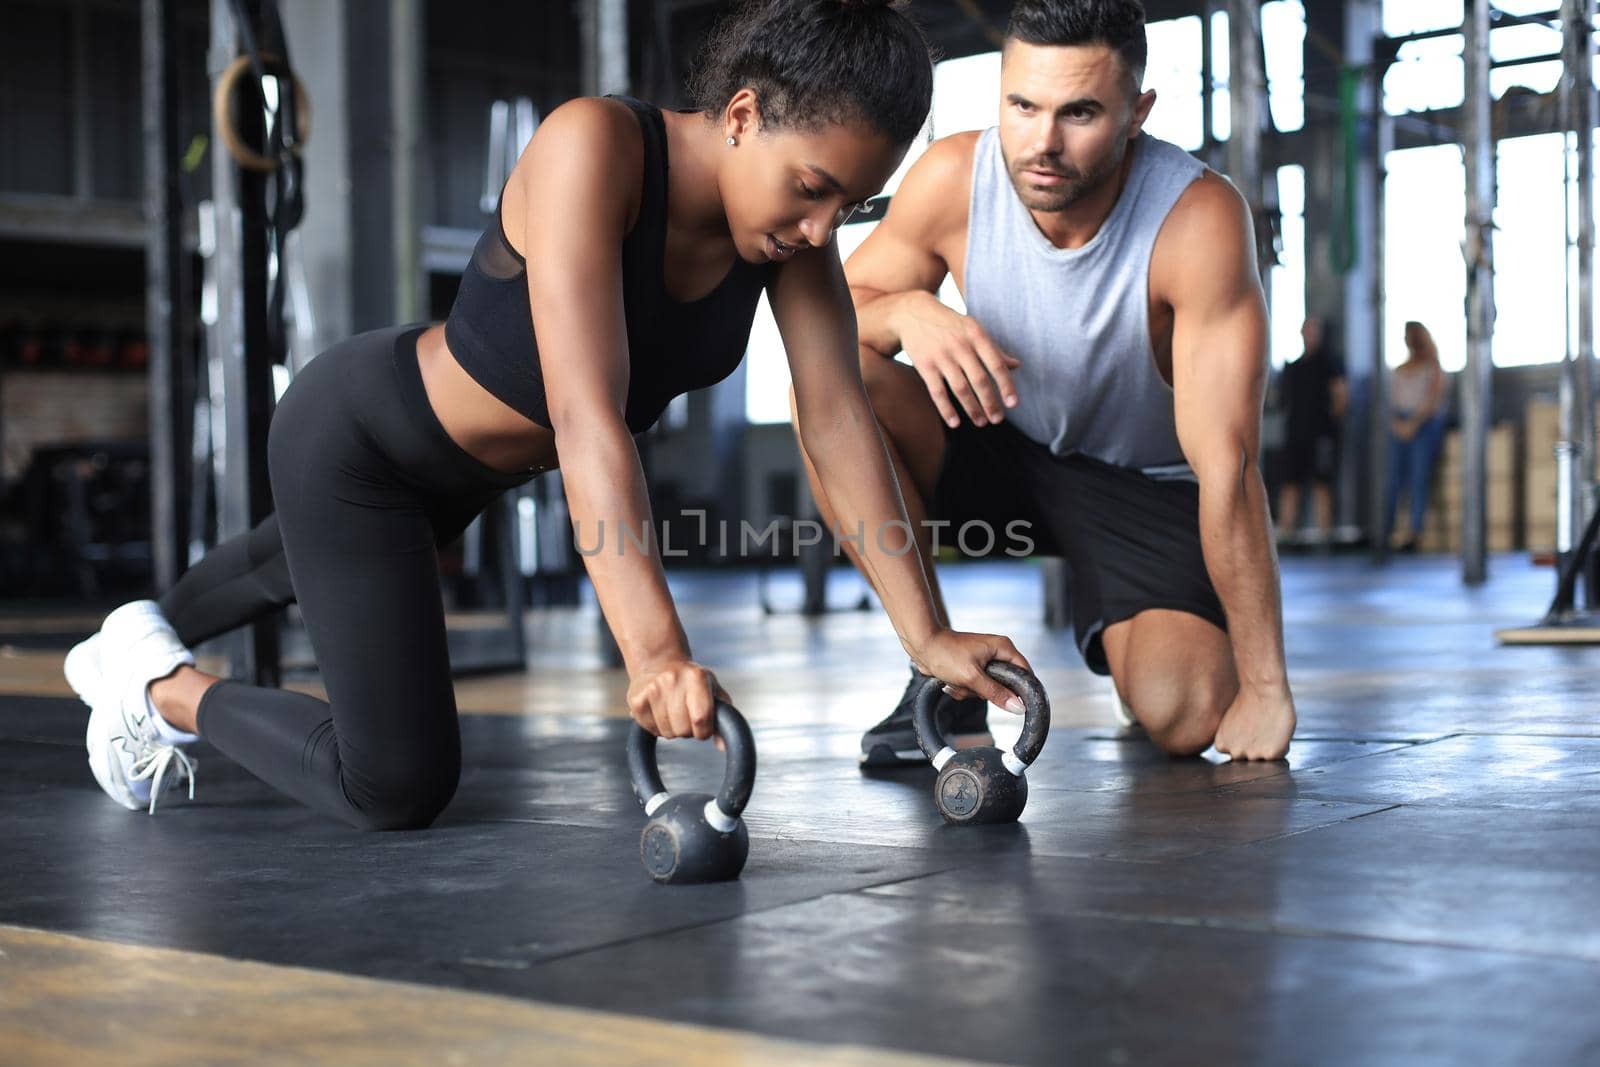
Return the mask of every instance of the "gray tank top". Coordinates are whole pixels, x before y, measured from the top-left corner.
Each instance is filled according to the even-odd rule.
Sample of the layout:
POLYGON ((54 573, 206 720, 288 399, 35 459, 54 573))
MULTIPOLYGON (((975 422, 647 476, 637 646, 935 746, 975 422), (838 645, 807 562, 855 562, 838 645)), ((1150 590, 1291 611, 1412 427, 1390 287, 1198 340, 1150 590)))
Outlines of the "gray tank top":
POLYGON ((1149 330, 1148 268, 1159 231, 1183 192, 1203 173, 1203 165, 1180 148, 1145 134, 1134 143, 1128 180, 1116 204, 1095 237, 1081 249, 1057 249, 1040 232, 1011 184, 994 127, 981 134, 975 155, 963 294, 968 310, 1001 347, 1023 362, 1013 373, 1019 404, 1005 416, 1019 431, 1060 455, 1078 454, 1155 475, 1184 476, 1188 470, 1177 439, 1172 391, 1157 371, 1149 330))

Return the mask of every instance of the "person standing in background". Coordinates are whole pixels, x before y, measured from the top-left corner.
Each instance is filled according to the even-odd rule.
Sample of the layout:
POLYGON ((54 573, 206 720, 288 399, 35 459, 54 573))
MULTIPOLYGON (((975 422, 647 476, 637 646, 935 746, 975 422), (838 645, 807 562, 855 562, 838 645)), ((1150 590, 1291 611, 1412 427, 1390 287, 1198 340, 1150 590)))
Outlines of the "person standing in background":
POLYGON ((1408 495, 1410 519, 1407 540, 1397 547, 1403 552, 1415 552, 1428 505, 1433 469, 1443 437, 1445 376, 1440 365, 1436 345, 1428 329, 1421 322, 1411 321, 1405 324, 1406 361, 1393 370, 1390 386, 1390 449, 1383 532, 1386 545, 1392 536, 1401 490, 1408 495))
POLYGON ((1310 484, 1320 544, 1329 541, 1332 524, 1332 484, 1337 471, 1341 428, 1348 400, 1343 357, 1329 336, 1331 332, 1323 319, 1310 316, 1302 326, 1304 355, 1282 368, 1280 387, 1286 414, 1286 477, 1279 496, 1278 541, 1291 542, 1299 528, 1303 486, 1310 484))

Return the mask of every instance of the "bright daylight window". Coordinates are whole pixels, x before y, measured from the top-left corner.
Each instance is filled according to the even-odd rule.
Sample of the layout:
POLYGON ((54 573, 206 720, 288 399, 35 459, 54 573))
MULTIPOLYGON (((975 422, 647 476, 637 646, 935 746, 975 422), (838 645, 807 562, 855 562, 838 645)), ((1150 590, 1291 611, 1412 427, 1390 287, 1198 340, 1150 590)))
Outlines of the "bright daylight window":
MULTIPOLYGON (((1270 120, 1277 130, 1288 133, 1304 127, 1304 45, 1306 34, 1305 8, 1301 0, 1269 0, 1262 5, 1261 23, 1270 120)), ((1220 141, 1229 140, 1231 129, 1229 17, 1226 11, 1217 11, 1212 14, 1213 138, 1220 141)), ((1193 22, 1193 31, 1198 41, 1199 19, 1185 20, 1193 22)), ((1198 70, 1200 50, 1196 47, 1194 61, 1198 70)))
MULTIPOLYGON (((1456 107, 1464 102, 1463 36, 1455 35, 1407 42, 1400 47, 1396 61, 1384 79, 1384 108, 1391 115, 1456 107)), ((1460 27, 1463 20, 1461 0, 1389 0, 1384 9, 1384 32, 1392 36, 1460 27)), ((1500 63, 1559 55, 1562 37, 1558 22, 1505 25, 1491 30, 1490 59, 1500 63)), ((1540 93, 1553 92, 1559 83, 1562 65, 1557 57, 1544 61, 1491 69, 1490 93, 1497 100, 1515 85, 1540 93)), ((1552 0, 1500 0, 1496 7, 1510 16, 1546 13, 1556 6, 1552 0)))
POLYGON ((1465 269, 1460 248, 1464 232, 1465 182, 1461 150, 1452 144, 1391 152, 1387 158, 1386 200, 1389 205, 1403 205, 1404 209, 1385 212, 1384 265, 1385 293, 1383 347, 1389 366, 1404 362, 1403 327, 1407 320, 1418 320, 1428 327, 1439 349, 1441 363, 1446 370, 1459 370, 1465 363, 1465 269))
POLYGON ((1271 299, 1270 358, 1275 368, 1300 355, 1304 345, 1300 330, 1307 313, 1305 295, 1306 260, 1305 209, 1305 171, 1299 164, 1279 168, 1277 173, 1281 220, 1281 242, 1280 261, 1270 272, 1271 299))
POLYGON ((1566 278, 1563 268, 1566 240, 1562 134, 1515 138, 1501 142, 1498 155, 1499 198, 1495 212, 1495 294, 1497 310, 1493 355, 1496 366, 1512 366, 1558 361, 1566 357, 1566 278))
MULTIPOLYGON (((1404 360, 1403 329, 1407 320, 1421 321, 1433 332, 1444 368, 1458 371, 1466 362, 1465 267, 1460 248, 1464 228, 1465 178, 1460 148, 1448 145, 1392 152, 1388 158, 1387 198, 1405 210, 1386 212, 1384 345, 1387 363, 1395 366, 1404 360)), ((1495 214, 1495 295, 1497 314, 1492 360, 1500 367, 1552 362, 1565 358, 1565 232, 1561 134, 1515 138, 1501 143, 1498 155, 1499 196, 1495 214)))
POLYGON ((1153 22, 1147 26, 1149 54, 1144 88, 1157 92, 1157 102, 1145 126, 1146 132, 1191 151, 1201 148, 1203 141, 1202 86, 1202 43, 1201 22, 1197 16, 1153 22))
POLYGON ((1306 35, 1306 22, 1304 6, 1299 0, 1273 0, 1262 5, 1261 18, 1270 114, 1273 124, 1278 131, 1291 132, 1303 128, 1305 120, 1304 81, 1304 43, 1306 35))
MULTIPOLYGON (((1549 363, 1565 357, 1566 291, 1562 140, 1560 134, 1507 139, 1499 144, 1495 245, 1497 319, 1492 357, 1497 366, 1549 363)), ((1425 323, 1435 336, 1445 368, 1457 370, 1465 363, 1465 267, 1460 250, 1465 214, 1464 167, 1460 148, 1449 145, 1393 152, 1388 158, 1388 203, 1405 205, 1404 211, 1390 211, 1386 219, 1384 348, 1389 365, 1404 360, 1403 323, 1411 318, 1425 323)), ((1454 35, 1403 44, 1384 82, 1384 108, 1391 114, 1456 107, 1464 101, 1463 37, 1454 35)), ((1463 15, 1462 0, 1386 0, 1383 31, 1397 35, 1460 27, 1463 15)), ((1498 62, 1558 53, 1560 32, 1552 25, 1526 24, 1493 29, 1490 40, 1491 57, 1498 62)), ((1560 62, 1555 60, 1492 70, 1491 93, 1498 98, 1513 86, 1552 92, 1560 78, 1560 62)), ((1509 14, 1533 14, 1555 6, 1542 0, 1500 0, 1498 7, 1509 14)))

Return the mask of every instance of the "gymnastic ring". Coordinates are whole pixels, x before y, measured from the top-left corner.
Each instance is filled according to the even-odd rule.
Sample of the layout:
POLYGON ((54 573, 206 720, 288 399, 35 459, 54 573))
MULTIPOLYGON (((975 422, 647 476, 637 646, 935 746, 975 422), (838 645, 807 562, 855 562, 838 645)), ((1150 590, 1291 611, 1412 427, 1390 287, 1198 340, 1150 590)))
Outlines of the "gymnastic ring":
MULTIPOLYGON (((256 151, 244 143, 233 124, 230 107, 236 84, 252 66, 249 55, 235 57, 219 78, 213 96, 213 119, 219 137, 228 153, 242 169, 260 173, 269 173, 279 168, 279 161, 256 151)), ((288 147, 298 156, 311 135, 311 107, 303 84, 292 71, 287 73, 293 84, 296 102, 297 140, 288 147)), ((270 53, 262 53, 259 57, 264 69, 275 63, 282 63, 280 57, 270 53)))

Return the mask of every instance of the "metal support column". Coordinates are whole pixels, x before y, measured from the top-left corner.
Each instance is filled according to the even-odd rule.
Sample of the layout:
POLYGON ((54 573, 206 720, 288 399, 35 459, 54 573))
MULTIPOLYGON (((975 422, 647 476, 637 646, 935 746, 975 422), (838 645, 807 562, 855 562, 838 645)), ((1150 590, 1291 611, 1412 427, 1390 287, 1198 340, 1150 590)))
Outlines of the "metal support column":
POLYGON ((1342 309, 1352 404, 1348 419, 1349 453, 1342 472, 1349 477, 1348 502, 1351 512, 1362 516, 1375 563, 1388 558, 1383 520, 1389 444, 1388 391, 1384 336, 1385 184, 1387 157, 1393 146, 1393 122, 1382 106, 1382 85, 1387 66, 1374 46, 1382 27, 1380 0, 1349 0, 1337 16, 1308 10, 1308 28, 1341 41, 1345 66, 1334 76, 1315 79, 1320 91, 1337 93, 1340 149, 1336 157, 1340 172, 1335 218, 1344 248, 1335 256, 1333 237, 1326 248, 1331 271, 1336 263, 1344 268, 1330 303, 1342 309))
POLYGON ((1202 159, 1209 160, 1216 142, 1214 104, 1216 81, 1214 53, 1212 6, 1213 0, 1208 0, 1201 14, 1201 72, 1202 92, 1201 107, 1203 135, 1199 154, 1202 159))
POLYGON ((183 244, 184 210, 179 163, 181 115, 177 53, 178 25, 174 0, 142 0, 142 58, 144 189, 144 210, 146 221, 146 329, 149 345, 149 430, 151 485, 151 540, 154 588, 161 592, 171 587, 185 566, 190 485, 189 458, 194 389, 192 280, 190 260, 183 244))
MULTIPOLYGON (((268 287, 263 175, 239 168, 217 138, 213 138, 213 197, 216 218, 217 318, 210 340, 211 349, 220 355, 223 371, 225 437, 223 477, 219 477, 218 522, 221 541, 244 534, 271 512, 266 456, 267 428, 274 399, 266 324, 268 287)), ((277 620, 252 623, 228 648, 230 676, 274 686, 280 680, 277 620)), ((232 5, 226 0, 211 0, 209 70, 214 88, 239 51, 232 5)), ((241 137, 259 152, 265 147, 265 128, 257 90, 237 92, 235 117, 241 137)), ((259 0, 245 0, 250 18, 259 19, 259 0)))
POLYGON ((1231 127, 1227 156, 1229 176, 1248 200, 1254 224, 1259 268, 1265 281, 1275 256, 1262 153, 1262 136, 1265 128, 1267 107, 1260 20, 1260 0, 1229 0, 1230 79, 1231 127))
POLYGON ((628 54, 628 0, 582 0, 581 13, 582 69, 582 90, 585 95, 600 95, 629 92, 630 86, 628 54))
POLYGON ((72 41, 70 57, 71 70, 72 142, 72 188, 74 197, 84 204, 94 198, 94 165, 95 157, 93 112, 94 96, 91 90, 89 26, 94 15, 84 3, 73 4, 70 13, 72 41))
POLYGON ((1558 447, 1557 549, 1563 567, 1568 563, 1592 508, 1591 492, 1595 468, 1595 440, 1592 362, 1594 355, 1594 132, 1596 124, 1594 69, 1593 0, 1565 0, 1562 6, 1564 71, 1560 91, 1562 125, 1567 137, 1565 201, 1568 206, 1568 347, 1560 384, 1560 440, 1558 447))
POLYGON ((423 93, 425 16, 421 0, 391 0, 388 11, 390 112, 392 147, 390 159, 393 206, 394 274, 394 304, 396 321, 409 324, 427 318, 425 307, 426 280, 422 269, 421 232, 423 217, 420 207, 419 178, 424 162, 422 150, 423 93))
MULTIPOLYGON (((580 25, 582 52, 581 76, 583 93, 588 96, 627 92, 630 86, 628 59, 627 0, 581 0, 580 25)), ((603 662, 610 667, 619 668, 624 666, 620 650, 604 616, 599 615, 600 649, 603 662)), ((642 456, 647 472, 649 468, 648 456, 642 456)))
POLYGON ((1473 586, 1487 580, 1487 438, 1491 412, 1492 350, 1495 316, 1493 277, 1493 211, 1496 194, 1496 167, 1490 83, 1490 0, 1467 0, 1464 26, 1466 81, 1465 103, 1466 209, 1464 250, 1467 274, 1467 359, 1462 381, 1461 413, 1462 451, 1462 499, 1461 532, 1463 581, 1473 586))
POLYGON ((1371 224, 1366 233, 1370 248, 1370 339, 1372 354, 1368 420, 1368 522, 1374 561, 1386 561, 1389 553, 1388 532, 1384 527, 1388 479, 1398 474, 1389 470, 1390 425, 1389 377, 1385 353, 1385 270, 1387 203, 1386 189, 1387 157, 1393 149, 1393 121, 1381 108, 1381 72, 1371 79, 1372 100, 1378 105, 1371 124, 1372 160, 1368 167, 1367 189, 1363 198, 1370 201, 1371 224))
MULTIPOLYGON (((357 256, 352 233, 352 191, 350 98, 352 91, 347 40, 348 12, 354 0, 278 0, 286 34, 294 44, 297 72, 314 107, 314 145, 303 154, 306 205, 309 224, 296 228, 294 249, 304 269, 307 289, 313 294, 314 320, 305 355, 320 353, 357 332, 352 321, 352 265, 360 261, 363 272, 378 255, 357 256)), ((302 368, 298 362, 291 368, 297 372, 302 368)))

